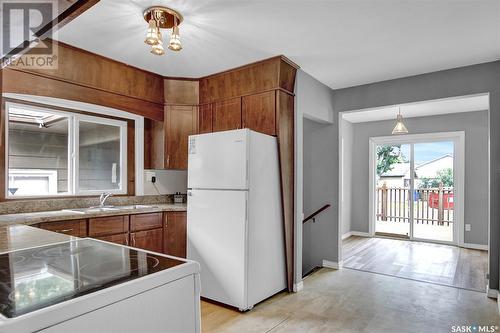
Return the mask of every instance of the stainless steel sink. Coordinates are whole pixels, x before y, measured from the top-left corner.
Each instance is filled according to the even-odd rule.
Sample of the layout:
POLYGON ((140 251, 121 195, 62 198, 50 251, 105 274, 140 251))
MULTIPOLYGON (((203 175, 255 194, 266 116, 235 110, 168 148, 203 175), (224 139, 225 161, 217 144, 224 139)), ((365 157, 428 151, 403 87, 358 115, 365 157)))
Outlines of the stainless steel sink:
POLYGON ((141 205, 137 204, 135 205, 116 206, 94 207, 81 208, 69 209, 63 209, 63 211, 84 214, 88 213, 109 212, 123 210, 145 209, 150 208, 157 208, 157 206, 147 205, 141 205))
POLYGON ((78 213, 83 214, 87 213, 106 212, 111 211, 115 211, 119 210, 118 208, 111 206, 107 206, 109 207, 91 207, 83 208, 67 209, 63 209, 63 211, 78 213))
POLYGON ((157 208, 157 206, 149 205, 144 205, 136 204, 134 205, 116 206, 117 209, 142 209, 153 208, 157 208))

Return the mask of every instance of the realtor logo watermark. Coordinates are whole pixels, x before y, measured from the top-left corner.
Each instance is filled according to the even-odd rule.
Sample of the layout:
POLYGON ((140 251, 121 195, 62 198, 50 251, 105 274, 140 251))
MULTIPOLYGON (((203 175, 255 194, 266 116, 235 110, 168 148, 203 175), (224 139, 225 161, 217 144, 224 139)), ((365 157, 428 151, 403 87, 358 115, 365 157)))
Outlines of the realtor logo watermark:
POLYGON ((495 325, 485 325, 474 324, 470 325, 455 325, 451 326, 451 328, 450 332, 453 333, 489 333, 500 332, 499 330, 499 326, 495 325))
POLYGON ((1 43, 2 65, 8 65, 19 68, 30 69, 56 69, 58 64, 57 47, 54 43, 42 41, 38 37, 42 30, 47 30, 43 35, 44 40, 46 38, 55 39, 55 32, 49 28, 51 23, 57 15, 57 0, 0 0, 1 16, 2 20, 1 31, 1 43))

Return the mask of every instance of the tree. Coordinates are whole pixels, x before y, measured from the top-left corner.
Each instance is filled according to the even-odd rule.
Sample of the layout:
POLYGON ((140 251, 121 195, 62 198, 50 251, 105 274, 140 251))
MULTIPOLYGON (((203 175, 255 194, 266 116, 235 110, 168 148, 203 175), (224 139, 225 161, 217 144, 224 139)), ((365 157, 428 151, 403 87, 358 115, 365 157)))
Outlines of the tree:
POLYGON ((391 146, 387 145, 382 146, 377 146, 377 175, 380 176, 384 173, 390 171, 394 168, 394 164, 401 163, 404 161, 401 152, 401 145, 395 145, 391 146))
POLYGON ((441 169, 436 172, 436 176, 435 178, 431 178, 425 177, 421 178, 420 181, 419 187, 422 188, 437 188, 441 185, 439 184, 442 183, 444 187, 453 187, 454 184, 453 179, 453 169, 451 168, 444 168, 446 169, 441 169))

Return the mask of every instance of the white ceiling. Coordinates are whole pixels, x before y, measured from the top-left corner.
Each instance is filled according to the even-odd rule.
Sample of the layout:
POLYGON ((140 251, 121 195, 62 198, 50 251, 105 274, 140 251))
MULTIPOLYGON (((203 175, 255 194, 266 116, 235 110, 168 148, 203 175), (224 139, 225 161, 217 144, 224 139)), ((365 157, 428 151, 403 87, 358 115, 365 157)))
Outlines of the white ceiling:
POLYGON ((358 123, 384 120, 395 119, 399 109, 399 107, 404 118, 420 117, 456 113, 482 111, 489 110, 489 94, 479 94, 477 95, 464 96, 453 98, 449 98, 425 101, 398 105, 394 105, 375 108, 347 111, 342 114, 342 118, 352 123, 358 123))
POLYGON ((132 0, 101 0, 98 4, 59 31, 55 38, 75 46, 166 76, 199 77, 283 53, 307 72, 332 88, 351 86, 500 59, 500 0, 305 0, 132 0), (186 17, 181 26, 181 35, 184 48, 180 53, 167 52, 163 57, 153 56, 143 42, 147 24, 142 17, 143 10, 152 5, 166 5, 179 10, 186 17))

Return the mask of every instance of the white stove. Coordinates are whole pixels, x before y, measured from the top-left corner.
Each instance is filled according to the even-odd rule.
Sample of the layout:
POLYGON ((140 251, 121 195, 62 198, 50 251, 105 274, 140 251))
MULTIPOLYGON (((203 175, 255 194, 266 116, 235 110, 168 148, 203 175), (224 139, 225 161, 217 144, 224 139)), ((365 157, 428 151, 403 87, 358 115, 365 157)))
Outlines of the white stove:
POLYGON ((199 265, 195 262, 190 261, 92 239, 80 239, 71 241, 0 254, 0 332, 98 332, 200 332, 200 298, 199 265))

